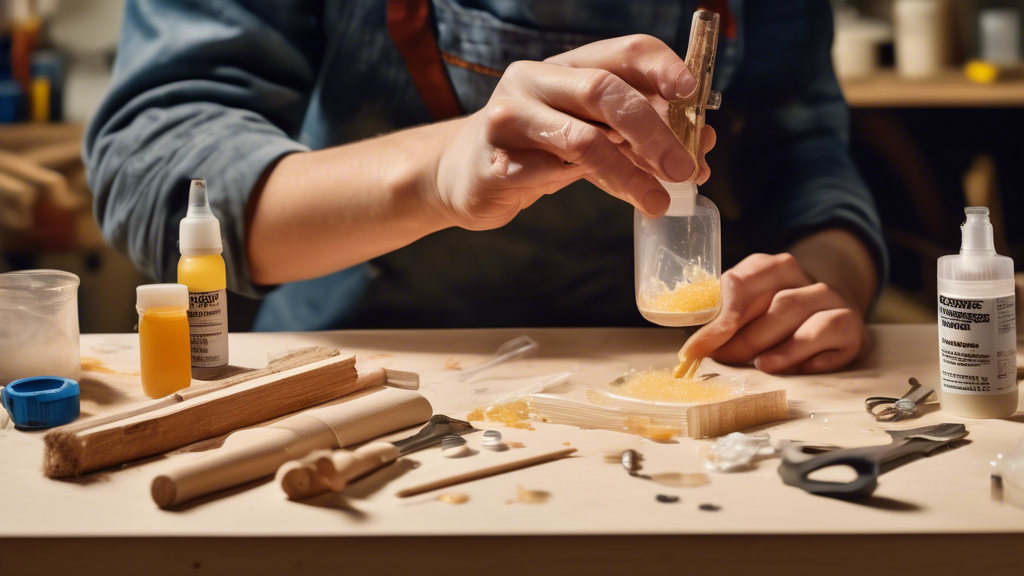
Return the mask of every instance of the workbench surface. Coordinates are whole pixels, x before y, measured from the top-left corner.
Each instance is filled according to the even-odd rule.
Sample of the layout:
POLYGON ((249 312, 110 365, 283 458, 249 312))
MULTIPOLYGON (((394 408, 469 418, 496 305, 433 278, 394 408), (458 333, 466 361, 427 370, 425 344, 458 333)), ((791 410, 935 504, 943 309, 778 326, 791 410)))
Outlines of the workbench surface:
MULTIPOLYGON (((831 375, 774 377, 753 370, 706 363, 701 372, 713 371, 745 378, 750 388, 786 387, 791 419, 760 428, 774 437, 850 446, 889 443, 884 428, 908 428, 944 422, 965 422, 970 434, 964 445, 909 464, 882 476, 874 497, 858 503, 813 496, 781 483, 775 458, 761 460, 752 471, 710 475, 710 485, 693 488, 669 488, 628 476, 619 465, 605 463, 602 452, 633 447, 644 455, 644 472, 702 472, 699 450, 710 441, 687 439, 661 444, 622 433, 536 423, 536 431, 503 429, 504 437, 531 446, 569 444, 580 451, 573 457, 439 491, 467 493, 470 502, 453 506, 436 501, 437 492, 399 500, 393 492, 446 465, 435 448, 405 456, 417 464, 398 463, 351 486, 344 497, 329 493, 301 503, 287 501, 276 484, 267 480, 206 497, 171 511, 159 510, 148 495, 152 477, 196 455, 185 450, 69 480, 49 480, 42 476, 43 433, 0 429, 0 553, 44 547, 58 539, 71 547, 82 536, 97 546, 132 548, 137 555, 153 554, 163 541, 168 565, 217 566, 216 551, 231 550, 235 561, 282 572, 300 565, 310 570, 329 557, 312 549, 373 551, 381 538, 419 536, 516 536, 526 563, 527 546, 534 542, 537 554, 571 555, 573 550, 607 560, 604 569, 616 566, 616 545, 601 536, 622 536, 615 543, 640 542, 680 552, 695 545, 709 552, 718 544, 735 553, 737 541, 749 545, 729 561, 794 558, 780 542, 798 542, 808 563, 840 542, 928 542, 937 560, 947 549, 982 557, 991 571, 1021 566, 1024 511, 991 499, 990 460, 1012 449, 1024 432, 1024 414, 1003 420, 969 420, 947 415, 930 403, 921 418, 892 425, 877 424, 863 410, 866 396, 902 396, 912 375, 927 385, 937 385, 937 335, 934 325, 872 326, 873 352, 847 371, 831 375), (512 503, 518 486, 551 493, 546 504, 512 503), (272 541, 285 547, 277 554, 294 554, 292 565, 260 560, 259 550, 273 550, 272 541), (667 505, 654 500, 657 494, 677 494, 682 502, 667 505), (256 539, 257 547, 244 548, 247 539, 270 536, 279 540, 256 539), (561 546, 551 539, 528 538, 545 535, 566 537, 561 546), (716 513, 698 509, 704 503, 721 506, 716 513), (204 547, 205 537, 218 537, 219 545, 204 547), (320 543, 301 550, 301 540, 320 543)), ((500 391, 527 386, 530 378, 572 370, 572 382, 600 384, 630 369, 671 367, 685 334, 681 331, 661 329, 509 329, 501 330, 381 331, 230 335, 232 365, 262 367, 269 355, 308 345, 331 346, 392 368, 418 371, 434 411, 459 418, 500 391), (458 370, 485 361, 502 342, 526 333, 540 343, 540 355, 504 364, 463 384, 452 379, 458 370)), ((85 372, 81 381, 83 415, 114 413, 144 399, 138 381, 138 335, 82 335, 81 355, 100 370, 85 372)), ((443 550, 444 537, 420 547, 403 538, 410 555, 443 550)), ((517 560, 491 556, 492 573, 509 572, 517 560)), ((852 568, 858 555, 849 550, 844 561, 852 568)), ((464 537, 463 543, 497 540, 464 537)), ((483 551, 489 546, 462 544, 483 551)))

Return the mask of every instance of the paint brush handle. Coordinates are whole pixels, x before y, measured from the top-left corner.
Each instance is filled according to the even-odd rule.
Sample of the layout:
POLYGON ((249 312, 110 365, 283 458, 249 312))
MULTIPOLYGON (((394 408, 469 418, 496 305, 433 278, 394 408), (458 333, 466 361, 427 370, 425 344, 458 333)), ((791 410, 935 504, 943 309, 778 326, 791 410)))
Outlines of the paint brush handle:
POLYGON ((407 497, 438 489, 520 469, 562 458, 576 452, 576 448, 572 447, 534 451, 525 450, 506 453, 510 456, 503 457, 500 461, 494 462, 484 460, 479 467, 462 471, 400 490, 395 494, 400 497, 407 497))
POLYGON ((395 461, 399 456, 399 450, 394 444, 383 442, 376 442, 363 446, 356 450, 322 450, 314 452, 303 458, 286 463, 278 470, 277 477, 282 488, 289 498, 294 500, 311 497, 328 491, 341 492, 351 481, 371 473, 395 461))

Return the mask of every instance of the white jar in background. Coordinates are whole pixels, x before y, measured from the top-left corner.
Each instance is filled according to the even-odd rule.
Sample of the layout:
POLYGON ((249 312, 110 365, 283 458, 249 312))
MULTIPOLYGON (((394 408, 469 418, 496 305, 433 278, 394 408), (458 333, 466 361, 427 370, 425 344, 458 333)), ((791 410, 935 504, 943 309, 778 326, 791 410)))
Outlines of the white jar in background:
POLYGON ((1021 63, 1020 49, 1021 41, 1020 12, 1011 8, 990 8, 979 11, 979 57, 983 60, 1002 66, 1015 66, 1021 63))
POLYGON ((949 50, 949 19, 950 5, 947 0, 895 0, 894 7, 896 68, 899 75, 908 78, 922 78, 937 75, 947 65, 949 50))
POLYGON ((837 14, 835 25, 835 33, 832 51, 833 64, 837 77, 844 79, 860 78, 873 75, 879 68, 879 46, 892 40, 892 27, 885 21, 863 18, 859 17, 855 11, 847 11, 837 14))

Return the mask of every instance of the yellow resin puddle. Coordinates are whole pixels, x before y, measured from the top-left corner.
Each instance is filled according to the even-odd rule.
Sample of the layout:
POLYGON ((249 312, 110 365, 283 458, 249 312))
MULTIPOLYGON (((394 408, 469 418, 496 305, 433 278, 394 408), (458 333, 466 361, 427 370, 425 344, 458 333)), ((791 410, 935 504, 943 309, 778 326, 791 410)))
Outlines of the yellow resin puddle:
POLYGON ((624 420, 626 430, 631 433, 654 441, 668 441, 682 433, 681 429, 677 427, 653 424, 652 419, 646 416, 626 416, 624 420))
POLYGON ((677 378, 674 373, 667 370, 644 370, 626 376, 622 384, 611 389, 612 394, 644 401, 689 404, 707 403, 726 399, 735 396, 737 392, 736 386, 717 377, 696 379, 691 377, 677 378))
POLYGON ((506 403, 493 405, 475 409, 466 416, 467 421, 484 421, 502 424, 511 428, 535 430, 529 422, 530 408, 529 399, 525 398, 506 403))

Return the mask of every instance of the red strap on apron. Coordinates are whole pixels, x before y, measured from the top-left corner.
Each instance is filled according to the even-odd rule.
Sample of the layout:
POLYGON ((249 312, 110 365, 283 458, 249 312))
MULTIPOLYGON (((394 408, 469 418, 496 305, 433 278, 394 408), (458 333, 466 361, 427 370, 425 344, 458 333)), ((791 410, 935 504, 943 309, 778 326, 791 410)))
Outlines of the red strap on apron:
POLYGON ((728 0, 702 0, 698 5, 700 9, 708 10, 720 14, 720 21, 721 30, 725 37, 729 39, 736 39, 737 31, 736 21, 728 4, 728 0))
POLYGON ((416 87, 428 110, 435 121, 461 116, 463 112, 453 87, 446 73, 431 22, 429 0, 388 0, 387 9, 387 26, 389 34, 401 54, 416 87))

